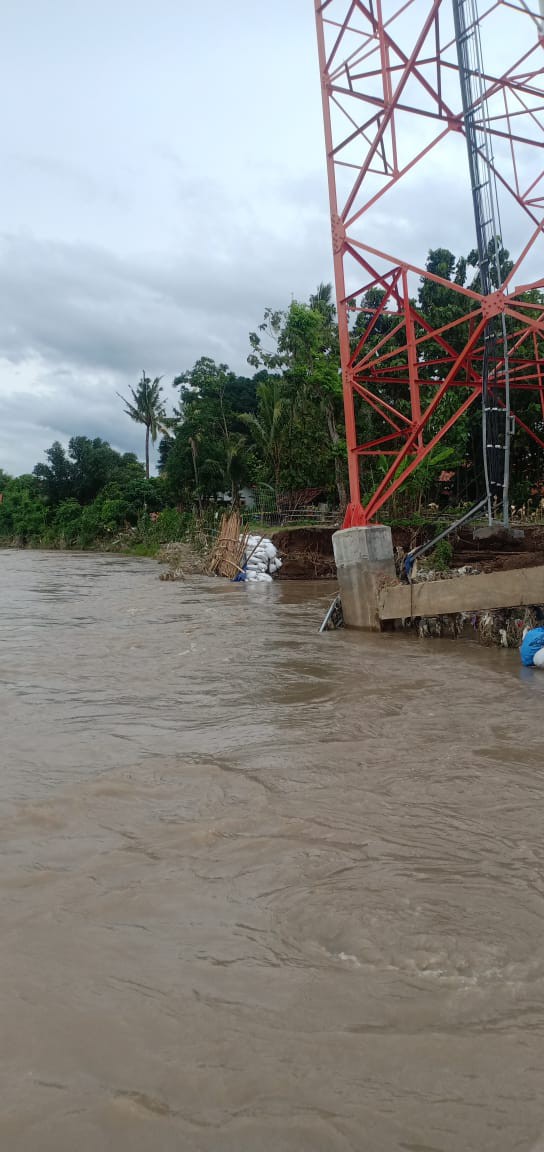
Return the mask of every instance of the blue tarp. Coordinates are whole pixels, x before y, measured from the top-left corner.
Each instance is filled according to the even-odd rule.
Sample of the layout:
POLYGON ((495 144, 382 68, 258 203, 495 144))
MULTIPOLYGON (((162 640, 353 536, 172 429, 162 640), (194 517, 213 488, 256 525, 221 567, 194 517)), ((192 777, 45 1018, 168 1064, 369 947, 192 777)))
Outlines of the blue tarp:
POLYGON ((521 644, 520 654, 523 665, 529 667, 533 665, 535 655, 540 649, 544 648, 544 627, 538 627, 529 630, 521 644))

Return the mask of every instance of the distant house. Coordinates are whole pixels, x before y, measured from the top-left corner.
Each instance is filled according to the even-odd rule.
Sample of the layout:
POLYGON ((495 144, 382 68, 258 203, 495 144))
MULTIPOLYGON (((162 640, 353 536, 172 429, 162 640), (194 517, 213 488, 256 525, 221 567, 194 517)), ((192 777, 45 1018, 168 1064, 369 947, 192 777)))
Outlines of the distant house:
MULTIPOLYGON (((242 506, 250 510, 254 508, 256 503, 254 490, 247 487, 245 487, 240 490, 240 501, 242 506)), ((220 503, 228 504, 232 503, 232 494, 229 492, 224 492, 222 493, 217 493, 216 498, 217 502, 220 503)))

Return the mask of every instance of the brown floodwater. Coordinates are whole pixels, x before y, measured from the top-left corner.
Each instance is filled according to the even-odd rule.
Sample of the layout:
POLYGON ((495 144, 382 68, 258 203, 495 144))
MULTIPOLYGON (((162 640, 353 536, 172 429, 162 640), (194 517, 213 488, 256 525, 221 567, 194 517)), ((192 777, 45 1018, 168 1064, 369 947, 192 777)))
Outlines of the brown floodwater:
POLYGON ((1 845, 0 996, 0 1149, 13 1152, 523 1152, 539 1147, 544 1129, 544 674, 520 669, 518 654, 460 642, 317 631, 333 589, 329 585, 284 583, 244 587, 217 580, 162 583, 154 562, 92 555, 1 552, 0 557, 1 845))

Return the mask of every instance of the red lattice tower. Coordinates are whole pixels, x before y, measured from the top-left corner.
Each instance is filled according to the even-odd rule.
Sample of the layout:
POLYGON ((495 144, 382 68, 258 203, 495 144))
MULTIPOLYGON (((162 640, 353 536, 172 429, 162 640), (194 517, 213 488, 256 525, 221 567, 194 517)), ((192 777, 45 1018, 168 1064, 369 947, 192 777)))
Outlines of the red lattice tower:
MULTIPOLYGON (((544 394, 541 338, 544 334, 544 306, 526 293, 543 287, 544 254, 534 248, 542 239, 544 216, 544 89, 541 69, 544 62, 539 14, 521 0, 488 3, 478 19, 484 51, 482 118, 494 146, 488 165, 500 191, 505 239, 515 265, 498 290, 485 295, 428 272, 388 250, 388 220, 413 217, 418 173, 456 157, 455 186, 471 202, 456 44, 450 5, 442 0, 314 0, 322 92, 351 497, 344 526, 367 525, 459 419, 482 395, 483 340, 490 317, 507 316, 510 394, 514 419, 543 449, 544 394), (453 321, 434 329, 413 302, 418 278, 434 282, 463 300, 462 314, 453 321), (361 458, 388 456, 388 470, 361 503, 361 458), (515 414, 516 392, 536 390, 539 415, 533 428, 515 414), (360 404, 370 406, 381 432, 366 442, 357 431, 360 404), (377 307, 367 307, 364 296, 374 287, 384 294, 377 307), (368 319, 354 347, 354 318, 362 311, 368 319), (388 330, 379 339, 381 317, 388 330)), ((435 225, 426 247, 443 241, 444 228, 435 225)), ((465 251, 474 246, 474 224, 469 221, 465 251)), ((477 124, 480 112, 477 101, 472 111, 477 124)))

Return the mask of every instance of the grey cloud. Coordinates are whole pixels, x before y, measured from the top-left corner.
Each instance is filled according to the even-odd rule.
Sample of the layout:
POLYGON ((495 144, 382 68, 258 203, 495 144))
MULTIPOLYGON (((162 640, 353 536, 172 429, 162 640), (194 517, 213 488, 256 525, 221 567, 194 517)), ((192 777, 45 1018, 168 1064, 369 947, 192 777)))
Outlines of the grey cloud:
POLYGON ((128 381, 114 377, 82 380, 68 370, 40 374, 39 368, 36 373, 39 384, 38 390, 0 391, 0 467, 13 474, 31 470, 34 464, 43 459, 45 450, 56 438, 66 445, 72 435, 84 435, 108 440, 117 450, 135 452, 141 457, 143 440, 142 430, 125 415, 115 389, 125 389, 128 381))
POLYGON ((122 450, 142 451, 139 431, 123 413, 116 391, 125 393, 143 369, 165 377, 167 400, 176 398, 168 386, 174 375, 204 354, 228 363, 237 371, 247 372, 248 332, 259 324, 266 305, 287 306, 292 295, 306 296, 330 271, 328 222, 319 187, 301 179, 290 196, 271 188, 270 197, 277 194, 287 222, 283 231, 276 220, 259 224, 211 184, 206 202, 201 197, 192 215, 192 232, 175 251, 121 254, 96 246, 20 234, 0 237, 0 414, 0 466, 16 472, 30 469, 55 437, 65 442, 74 434, 100 435, 122 450), (214 212, 214 200, 222 205, 206 234, 206 218, 214 212))
MULTIPOLYGON (((286 228, 284 237, 238 220, 232 221, 230 231, 220 236, 216 217, 213 237, 205 233, 205 219, 195 219, 195 235, 175 252, 123 256, 91 245, 78 245, 26 236, 4 236, 0 245, 0 352, 15 363, 37 356, 49 363, 69 363, 82 367, 135 373, 144 364, 153 372, 175 373, 203 354, 226 360, 239 370, 244 366, 248 350, 248 333, 260 321, 265 305, 286 305, 292 292, 307 294, 329 270, 327 220, 324 211, 315 230, 313 250, 309 231, 315 211, 301 218, 299 233, 286 228)), ((295 221, 300 207, 295 203, 286 209, 295 221)))
POLYGON ((173 358, 179 321, 174 305, 166 301, 144 281, 140 267, 111 253, 88 247, 10 237, 2 245, 2 275, 0 279, 0 347, 4 355, 15 362, 37 356, 50 363, 67 362, 83 367, 106 368, 119 371, 136 371, 144 362, 159 356, 173 358))

